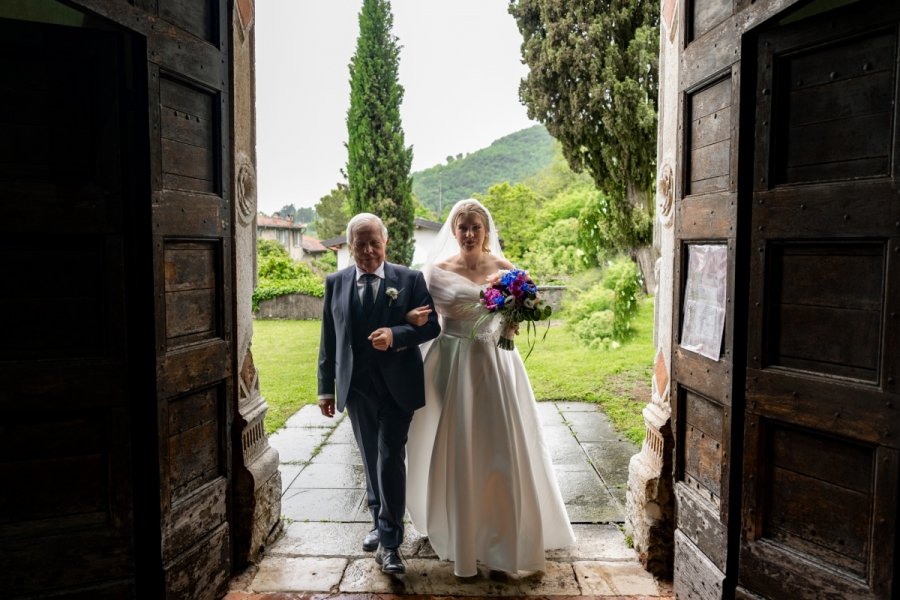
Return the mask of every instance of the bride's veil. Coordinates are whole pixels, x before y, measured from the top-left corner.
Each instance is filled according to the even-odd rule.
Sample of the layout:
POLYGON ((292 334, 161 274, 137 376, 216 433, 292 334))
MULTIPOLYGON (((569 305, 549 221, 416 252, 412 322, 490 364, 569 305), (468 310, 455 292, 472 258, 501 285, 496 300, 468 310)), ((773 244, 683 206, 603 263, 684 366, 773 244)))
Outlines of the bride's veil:
POLYGON ((444 261, 454 255, 459 253, 459 247, 453 231, 453 224, 457 214, 462 208, 473 205, 482 209, 487 216, 488 222, 488 245, 491 253, 500 258, 505 258, 502 251, 496 226, 490 213, 486 207, 477 200, 471 198, 459 201, 454 205, 432 244, 423 267, 427 280, 431 267, 444 261))

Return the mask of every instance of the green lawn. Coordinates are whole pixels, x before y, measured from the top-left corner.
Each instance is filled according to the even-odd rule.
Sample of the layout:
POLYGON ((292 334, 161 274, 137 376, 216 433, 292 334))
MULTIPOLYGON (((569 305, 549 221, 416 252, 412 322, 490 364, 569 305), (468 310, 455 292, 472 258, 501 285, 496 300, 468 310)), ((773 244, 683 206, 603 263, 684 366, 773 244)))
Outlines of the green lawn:
MULTIPOLYGON (((654 351, 653 342, 653 298, 644 298, 639 303, 639 308, 633 324, 635 336, 617 348, 606 350, 595 350, 587 347, 569 333, 562 324, 551 326, 545 340, 538 340, 526 365, 537 399, 558 401, 567 400, 589 401, 600 404, 617 429, 638 445, 645 435, 641 411, 649 400, 654 351)), ((538 334, 542 336, 543 328, 539 322, 538 334)))
MULTIPOLYGON (((600 404, 619 431, 637 444, 642 440, 644 431, 641 411, 649 399, 652 363, 654 352, 652 340, 653 316, 653 299, 643 299, 634 323, 636 334, 633 339, 615 349, 593 350, 585 347, 569 333, 559 321, 553 321, 546 338, 537 342, 526 366, 538 400, 573 401, 588 401, 600 404)), ((259 374, 261 392, 270 405, 265 424, 267 434, 277 430, 300 406, 317 402, 317 384, 316 375, 320 321, 254 321, 253 355, 259 374)), ((517 343, 523 356, 526 352, 524 335, 520 334, 517 343)), ((539 335, 543 335, 544 327, 539 323, 539 335)))
POLYGON ((254 322, 252 350, 255 364, 259 374, 260 390, 268 402, 269 408, 265 421, 266 433, 270 434, 284 425, 285 421, 304 404, 317 403, 317 364, 320 330, 320 321, 258 320, 254 322))

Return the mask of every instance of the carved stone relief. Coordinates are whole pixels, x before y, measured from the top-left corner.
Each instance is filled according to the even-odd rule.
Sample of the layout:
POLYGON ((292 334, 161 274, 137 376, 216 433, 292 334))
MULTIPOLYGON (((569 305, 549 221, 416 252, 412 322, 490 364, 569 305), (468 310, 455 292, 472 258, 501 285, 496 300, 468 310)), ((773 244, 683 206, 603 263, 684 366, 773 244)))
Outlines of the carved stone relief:
POLYGON ((673 170, 670 164, 666 162, 663 166, 659 180, 658 187, 658 213, 660 222, 665 228, 670 228, 673 223, 673 213, 672 209, 674 204, 675 186, 673 170))
POLYGON ((256 195, 256 179, 255 168, 251 159, 244 151, 238 151, 236 155, 237 179, 237 186, 236 190, 237 200, 237 210, 239 222, 245 226, 249 225, 252 221, 256 213, 257 198, 256 195))

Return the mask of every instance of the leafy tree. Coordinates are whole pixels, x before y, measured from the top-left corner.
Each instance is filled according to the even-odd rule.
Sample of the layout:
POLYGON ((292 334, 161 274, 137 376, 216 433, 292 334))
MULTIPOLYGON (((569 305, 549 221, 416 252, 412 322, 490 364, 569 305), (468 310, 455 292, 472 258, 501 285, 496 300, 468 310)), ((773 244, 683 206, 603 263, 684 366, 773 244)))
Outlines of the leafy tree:
POLYGON ((540 224, 539 229, 530 243, 524 257, 524 264, 546 284, 555 281, 564 281, 589 267, 599 264, 597 253, 592 247, 588 253, 583 247, 579 235, 579 217, 581 213, 599 193, 592 182, 576 177, 568 177, 569 185, 544 202, 536 217, 536 222, 540 224))
POLYGON ((589 202, 581 210, 578 219, 579 246, 586 252, 589 263, 600 264, 611 250, 631 248, 634 241, 632 235, 634 229, 652 231, 652 219, 646 212, 636 211, 629 213, 617 210, 614 200, 602 191, 591 195, 589 202))
POLYGON ((414 207, 414 217, 422 218, 433 221, 437 221, 438 217, 433 211, 428 208, 419 200, 417 196, 413 195, 414 207))
POLYGON ((295 216, 299 221, 306 224, 311 224, 315 222, 316 216, 316 212, 315 208, 311 207, 302 207, 298 209, 297 208, 295 216))
POLYGON ((571 168, 577 172, 587 171, 606 196, 605 211, 592 214, 604 220, 605 234, 596 236, 595 242, 629 250, 649 244, 651 237, 652 193, 655 170, 657 105, 659 1, 652 0, 511 0, 509 8, 523 36, 522 55, 531 72, 520 84, 520 97, 527 107, 529 116, 541 122, 562 145, 562 150, 571 168))
POLYGON ((585 173, 575 173, 569 166, 563 154, 561 145, 554 140, 554 151, 551 162, 534 175, 525 179, 523 183, 529 186, 539 195, 550 199, 570 187, 577 185, 594 189, 595 185, 591 177, 585 173))
POLYGON ((279 216, 285 218, 293 218, 296 212, 296 208, 293 204, 289 204, 284 206, 278 211, 273 214, 273 216, 279 216))
POLYGON ((399 46, 392 32, 393 18, 388 0, 364 0, 359 16, 359 35, 355 52, 349 65, 351 94, 347 119, 348 133, 348 152, 347 173, 349 185, 349 201, 352 213, 371 212, 380 216, 388 229, 390 241, 387 251, 388 260, 409 266, 414 252, 413 228, 414 214, 410 173, 412 147, 406 147, 399 110, 404 91, 398 80, 399 46))
POLYGON ((585 269, 586 265, 583 258, 584 252, 578 247, 577 238, 577 218, 564 218, 547 224, 548 226, 540 230, 530 244, 523 257, 523 264, 540 284, 549 284, 555 281, 564 281, 570 275, 585 269))
POLYGON ((475 195, 481 200, 491 213, 498 230, 505 256, 514 264, 521 261, 537 230, 544 225, 537 220, 537 214, 542 199, 524 184, 511 185, 505 182, 491 187, 485 196, 475 195))
POLYGON ((315 228, 320 239, 326 239, 344 234, 349 217, 348 202, 348 190, 346 184, 338 183, 336 187, 327 195, 321 198, 315 206, 315 228))

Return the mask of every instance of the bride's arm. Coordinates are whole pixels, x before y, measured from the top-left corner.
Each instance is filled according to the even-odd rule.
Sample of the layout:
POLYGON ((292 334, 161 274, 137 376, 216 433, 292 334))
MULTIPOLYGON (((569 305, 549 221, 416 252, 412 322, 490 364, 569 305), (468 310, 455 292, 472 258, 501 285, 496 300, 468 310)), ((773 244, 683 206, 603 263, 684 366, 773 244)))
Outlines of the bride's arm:
POLYGON ((406 314, 406 319, 409 324, 418 327, 425 325, 428 321, 428 317, 432 310, 430 306, 425 305, 425 306, 418 307, 411 310, 406 314))

